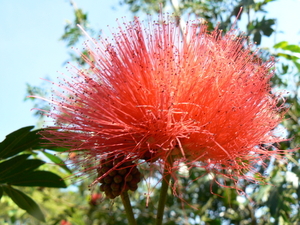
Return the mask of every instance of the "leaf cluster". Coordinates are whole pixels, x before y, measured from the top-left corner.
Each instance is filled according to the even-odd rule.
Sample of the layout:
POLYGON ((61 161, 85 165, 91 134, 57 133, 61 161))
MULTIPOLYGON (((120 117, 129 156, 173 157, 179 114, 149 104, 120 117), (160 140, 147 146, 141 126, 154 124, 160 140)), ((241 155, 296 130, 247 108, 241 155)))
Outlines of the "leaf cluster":
MULTIPOLYGON (((37 133, 41 130, 32 130, 34 126, 29 126, 20 129, 9 134, 0 144, 0 200, 3 195, 8 196, 16 205, 34 217, 41 221, 45 221, 44 215, 36 202, 27 195, 13 186, 32 187, 40 187, 63 188, 67 187, 61 177, 49 171, 37 170, 40 167, 46 163, 39 159, 33 157, 37 154, 33 151, 43 149, 41 136, 37 133)), ((55 157, 50 154, 49 158, 55 157)))

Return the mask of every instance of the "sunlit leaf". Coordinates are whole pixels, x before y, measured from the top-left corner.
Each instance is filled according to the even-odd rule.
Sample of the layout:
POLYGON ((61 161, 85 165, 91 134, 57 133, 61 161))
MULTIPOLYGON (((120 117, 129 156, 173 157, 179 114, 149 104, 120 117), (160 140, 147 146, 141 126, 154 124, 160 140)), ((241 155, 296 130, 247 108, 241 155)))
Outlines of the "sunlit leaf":
POLYGON ((274 45, 273 48, 278 49, 279 48, 284 49, 288 44, 288 42, 287 41, 284 41, 280 42, 274 45))
POLYGON ((47 152, 43 152, 44 155, 48 158, 54 163, 62 168, 69 173, 73 173, 72 172, 66 165, 63 160, 58 157, 47 152))
POLYGON ((284 50, 288 50, 292 52, 299 53, 300 53, 300 46, 298 45, 287 45, 284 49, 284 50))
POLYGON ((279 53, 276 55, 281 56, 289 60, 295 61, 299 59, 298 57, 288 54, 283 53, 279 53))
POLYGON ((287 41, 283 41, 281 42, 280 42, 276 44, 273 46, 275 49, 279 49, 279 48, 283 50, 287 50, 295 53, 300 53, 300 46, 298 45, 289 45, 287 41))

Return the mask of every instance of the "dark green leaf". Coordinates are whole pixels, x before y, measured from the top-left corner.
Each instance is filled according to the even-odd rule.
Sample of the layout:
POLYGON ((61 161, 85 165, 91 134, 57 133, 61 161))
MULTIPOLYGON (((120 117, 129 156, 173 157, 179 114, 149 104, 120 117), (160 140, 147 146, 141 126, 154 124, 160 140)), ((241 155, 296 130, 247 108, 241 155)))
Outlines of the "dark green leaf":
POLYGON ((13 171, 19 166, 26 161, 25 160, 31 155, 29 154, 25 154, 23 155, 17 156, 5 161, 1 163, 0 164, 0 183, 3 183, 5 179, 12 175, 13 175, 13 171))
POLYGON ((271 35, 274 31, 274 29, 270 26, 273 26, 275 24, 275 20, 273 19, 264 20, 266 19, 264 17, 262 21, 261 22, 262 27, 261 25, 261 27, 263 34, 267 36, 271 36, 271 35))
POLYGON ((3 194, 3 189, 1 185, 0 188, 0 201, 1 199, 1 198, 3 194))
POLYGON ((51 161, 59 166, 69 173, 73 173, 72 172, 66 165, 63 160, 58 157, 47 152, 43 152, 44 155, 51 160, 51 161))
POLYGON ((254 34, 254 35, 253 39, 256 44, 259 45, 260 45, 261 41, 261 35, 259 31, 256 31, 254 34))
POLYGON ((37 147, 40 141, 40 135, 37 133, 41 130, 30 131, 35 127, 33 126, 27 126, 29 127, 25 127, 13 132, 6 136, 5 140, 4 141, 0 143, 0 160, 2 157, 2 159, 10 157, 19 153, 25 150, 31 149, 37 147))
POLYGON ((19 186, 34 186, 49 187, 60 188, 64 188, 67 186, 66 185, 63 179, 57 175, 51 172, 47 171, 35 171, 28 173, 21 177, 19 179, 12 182, 9 182, 9 184, 19 186))
POLYGON ((45 222, 45 218, 42 212, 36 202, 31 199, 31 198, 22 192, 9 186, 2 186, 5 192, 14 202, 16 204, 22 209, 26 210, 27 212, 28 213, 37 219, 41 221, 45 222))
POLYGON ((275 216, 277 212, 278 207, 277 209, 278 203, 278 198, 274 198, 276 197, 274 195, 270 195, 273 197, 275 197, 271 199, 269 204, 268 207, 270 208, 270 212, 272 216, 275 216))
POLYGON ((31 155, 27 154, 26 155, 22 155, 14 157, 1 163, 0 164, 0 183, 5 183, 21 179, 19 178, 25 175, 25 174, 30 172, 34 170, 45 163, 44 161, 37 159, 26 159, 31 155))
POLYGON ((290 65, 281 64, 282 66, 282 74, 286 74, 288 72, 289 66, 290 65))

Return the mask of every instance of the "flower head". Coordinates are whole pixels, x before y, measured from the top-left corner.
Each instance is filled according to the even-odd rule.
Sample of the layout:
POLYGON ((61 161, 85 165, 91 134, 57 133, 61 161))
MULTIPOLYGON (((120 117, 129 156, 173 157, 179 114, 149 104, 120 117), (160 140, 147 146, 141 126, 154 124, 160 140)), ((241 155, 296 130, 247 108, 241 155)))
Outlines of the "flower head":
POLYGON ((99 193, 95 193, 91 195, 91 200, 90 198, 89 204, 92 206, 97 206, 99 202, 100 199, 101 201, 102 196, 103 195, 99 193))
POLYGON ((248 172, 254 171, 255 165, 274 155, 278 155, 282 152, 271 144, 280 140, 273 131, 283 118, 282 105, 278 106, 280 97, 271 93, 269 82, 273 74, 274 60, 263 62, 257 52, 251 51, 251 46, 246 46, 245 38, 235 35, 234 29, 224 35, 217 29, 210 33, 205 25, 200 25, 196 22, 187 21, 186 30, 181 36, 179 27, 169 18, 161 16, 158 21, 150 21, 144 26, 137 17, 133 22, 125 22, 118 32, 113 34, 113 40, 103 39, 86 41, 88 55, 81 55, 88 65, 88 69, 81 69, 71 66, 73 77, 65 80, 59 85, 63 91, 55 95, 52 100, 53 109, 49 114, 56 122, 57 126, 43 134, 54 143, 68 148, 78 156, 83 157, 72 161, 83 168, 84 172, 101 167, 101 160, 112 164, 112 168, 117 168, 121 164, 112 163, 113 158, 122 157, 122 163, 131 162, 157 164, 174 171, 181 162, 185 163, 188 168, 201 167, 214 174, 226 177, 236 182, 240 179, 252 179, 248 172))

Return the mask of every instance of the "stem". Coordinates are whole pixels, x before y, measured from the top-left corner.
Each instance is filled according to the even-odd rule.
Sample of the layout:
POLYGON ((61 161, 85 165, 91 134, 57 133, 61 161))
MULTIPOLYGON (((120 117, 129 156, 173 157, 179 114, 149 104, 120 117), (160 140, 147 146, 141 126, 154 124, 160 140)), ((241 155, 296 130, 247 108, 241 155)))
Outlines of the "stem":
POLYGON ((134 217, 133 210, 132 212, 132 207, 130 201, 129 196, 127 191, 123 191, 125 192, 122 192, 121 196, 122 202, 124 206, 129 225, 137 225, 136 221, 134 217))
POLYGON ((157 216, 156 225, 162 225, 163 216, 164 212, 165 205, 167 197, 167 193, 169 185, 169 183, 171 176, 165 168, 164 175, 164 177, 162 181, 162 186, 160 191, 160 195, 157 212, 157 216))

